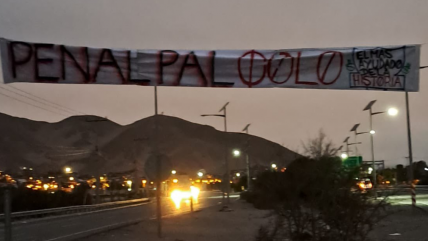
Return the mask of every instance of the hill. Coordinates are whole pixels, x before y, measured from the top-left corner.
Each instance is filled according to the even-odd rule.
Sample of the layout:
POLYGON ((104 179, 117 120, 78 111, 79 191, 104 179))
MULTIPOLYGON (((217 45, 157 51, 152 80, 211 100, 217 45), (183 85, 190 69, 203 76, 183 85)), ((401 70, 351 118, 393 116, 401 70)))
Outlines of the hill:
POLYGON ((0 113, 0 170, 16 171, 21 166, 33 167, 38 173, 60 170, 65 166, 72 166, 75 171, 84 174, 90 174, 116 172, 128 172, 136 169, 143 175, 145 162, 154 151, 154 139, 161 154, 167 157, 173 168, 180 172, 193 173, 200 169, 204 169, 210 173, 220 174, 225 167, 225 152, 231 169, 245 169, 245 154, 238 157, 232 155, 232 149, 239 149, 244 154, 247 139, 250 146, 249 151, 252 165, 269 165, 273 163, 286 166, 299 155, 277 144, 262 138, 241 133, 221 132, 209 126, 192 123, 179 118, 161 115, 157 117, 152 116, 138 121, 129 125, 123 126, 106 119, 94 116, 74 116, 57 123, 40 122, 6 115, 0 113), (156 117, 158 122, 158 135, 155 140, 155 122, 156 117), (102 157, 96 154, 96 145, 102 157))

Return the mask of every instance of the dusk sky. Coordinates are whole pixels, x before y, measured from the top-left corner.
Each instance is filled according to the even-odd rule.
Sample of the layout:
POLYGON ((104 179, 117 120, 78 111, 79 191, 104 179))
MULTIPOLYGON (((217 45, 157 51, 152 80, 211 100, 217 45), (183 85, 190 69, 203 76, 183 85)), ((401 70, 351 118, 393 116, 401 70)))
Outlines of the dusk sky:
MULTIPOLYGON (((363 0, 359 1, 335 0, 314 1, 200 0, 163 0, 159 1, 137 0, 116 1, 112 0, 0 0, 0 37, 23 41, 110 48, 151 49, 276 49, 399 45, 408 44, 421 44, 421 65, 428 65, 428 13, 428 1, 363 0)), ((321 127, 337 146, 349 135, 354 136, 349 131, 355 123, 361 123, 360 131, 368 131, 368 113, 361 111, 370 100, 378 99, 373 111, 383 111, 390 107, 399 108, 399 114, 395 118, 384 115, 374 116, 375 142, 375 160, 385 160, 386 166, 406 162, 404 157, 408 156, 404 92, 278 89, 240 89, 169 87, 160 87, 159 92, 159 110, 165 114, 197 123, 210 125, 223 131, 223 119, 199 117, 205 113, 216 113, 228 100, 228 131, 240 132, 246 124, 251 123, 250 133, 284 145, 293 150, 302 150, 301 142, 316 135, 321 127)), ((57 122, 72 114, 25 98, 12 92, 22 93, 11 87, 17 88, 75 110, 74 114, 83 113, 102 116, 123 125, 154 115, 153 87, 129 86, 30 84, 13 84, 0 87, 0 112, 34 120, 57 122), (37 108, 31 105, 37 105, 53 112, 37 108), (21 103, 15 99, 33 104, 21 103)), ((414 161, 428 160, 428 69, 420 71, 420 93, 410 93, 411 120, 414 149, 414 161)), ((358 147, 365 160, 370 160, 369 136, 363 135, 357 138, 364 143, 358 147)))

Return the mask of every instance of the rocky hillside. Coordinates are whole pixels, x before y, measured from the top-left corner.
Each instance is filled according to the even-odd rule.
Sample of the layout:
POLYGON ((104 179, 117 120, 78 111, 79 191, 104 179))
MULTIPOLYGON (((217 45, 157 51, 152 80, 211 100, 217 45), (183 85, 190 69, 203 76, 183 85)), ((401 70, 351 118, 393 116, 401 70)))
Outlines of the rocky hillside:
POLYGON ((167 158, 173 168, 181 172, 194 173, 200 169, 205 169, 208 173, 220 173, 224 168, 225 152, 232 170, 245 168, 245 154, 237 158, 232 155, 232 149, 240 149, 243 153, 248 139, 251 164, 268 165, 274 163, 281 165, 287 165, 299 155, 273 142, 258 137, 239 133, 224 133, 209 126, 192 123, 178 118, 161 115, 157 117, 158 124, 158 136, 155 140, 155 117, 146 118, 129 125, 123 126, 102 118, 94 116, 74 116, 57 123, 39 122, 0 114, 0 170, 9 170, 14 171, 23 166, 33 167, 39 173, 58 170, 67 165, 72 166, 75 171, 89 174, 115 172, 124 172, 136 169, 144 176, 144 165, 153 151, 155 147, 167 158), (98 155, 95 151, 98 145, 98 155))

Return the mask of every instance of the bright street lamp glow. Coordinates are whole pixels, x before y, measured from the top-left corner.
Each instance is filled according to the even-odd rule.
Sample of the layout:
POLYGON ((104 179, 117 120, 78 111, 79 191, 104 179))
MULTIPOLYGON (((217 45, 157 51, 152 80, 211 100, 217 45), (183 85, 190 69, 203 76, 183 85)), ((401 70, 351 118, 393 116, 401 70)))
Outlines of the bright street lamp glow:
POLYGON ((69 167, 65 167, 65 172, 67 173, 71 173, 72 171, 73 170, 69 167))
POLYGON ((388 115, 392 116, 396 116, 398 114, 398 110, 395 108, 389 108, 388 111, 388 115))
POLYGON ((276 164, 272 164, 271 167, 273 168, 277 168, 277 165, 276 164))
POLYGON ((371 174, 373 170, 373 168, 371 167, 368 168, 368 173, 371 174))
POLYGON ((239 177, 240 177, 240 173, 236 173, 236 176, 239 177))
POLYGON ((236 157, 240 156, 240 151, 238 150, 234 150, 233 153, 234 156, 236 157))
POLYGON ((373 129, 372 131, 371 129, 370 134, 372 134, 372 135, 376 133, 373 129))
POLYGON ((342 159, 347 159, 348 157, 348 155, 346 153, 342 153, 341 156, 342 159))
POLYGON ((201 176, 202 178, 203 174, 202 172, 198 172, 197 174, 200 178, 201 176))
POLYGON ((176 174, 176 170, 172 170, 171 172, 174 176, 176 174))
POLYGON ((426 167, 423 169, 426 171, 428 171, 428 168, 426 167))

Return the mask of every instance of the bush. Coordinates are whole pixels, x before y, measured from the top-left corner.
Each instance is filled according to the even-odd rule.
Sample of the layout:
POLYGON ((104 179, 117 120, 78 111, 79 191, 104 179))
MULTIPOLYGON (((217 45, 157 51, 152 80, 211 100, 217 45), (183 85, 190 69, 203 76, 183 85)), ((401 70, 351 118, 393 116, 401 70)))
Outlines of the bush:
POLYGON ((334 241, 338 240, 357 241, 367 240, 368 233, 373 229, 374 225, 384 217, 385 200, 375 202, 366 195, 353 191, 355 186, 355 170, 346 170, 342 168, 340 159, 333 157, 323 157, 317 160, 303 158, 292 163, 284 173, 272 172, 267 172, 260 175, 254 185, 253 202, 255 207, 268 208, 274 210, 276 221, 271 225, 260 229, 256 240, 263 241, 276 240, 282 238, 287 238, 293 241, 301 241, 305 240, 316 241, 334 241))

